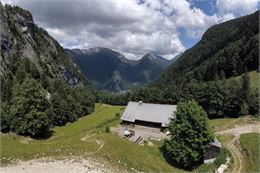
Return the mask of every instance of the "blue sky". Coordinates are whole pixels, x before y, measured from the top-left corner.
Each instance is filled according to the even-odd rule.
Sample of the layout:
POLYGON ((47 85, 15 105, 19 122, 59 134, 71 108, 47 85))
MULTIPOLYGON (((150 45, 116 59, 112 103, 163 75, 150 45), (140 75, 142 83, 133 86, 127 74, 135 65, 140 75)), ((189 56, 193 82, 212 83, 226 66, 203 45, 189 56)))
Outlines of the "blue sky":
POLYGON ((199 0, 195 1, 193 0, 188 1, 190 2, 192 7, 196 7, 199 8, 205 12, 206 14, 211 15, 212 15, 217 12, 216 4, 216 0, 199 0))
POLYGON ((204 32, 210 27, 214 25, 234 18, 252 13, 260 8, 260 0, 72 0, 4 0, 1 2, 19 6, 28 10, 33 14, 34 20, 39 26, 47 30, 49 34, 59 41, 62 46, 66 48, 74 48, 87 49, 93 47, 106 47, 120 52, 130 59, 138 59, 148 52, 152 51, 166 58, 170 59, 196 44, 201 38, 204 32))
MULTIPOLYGON (((217 0, 189 0, 191 7, 199 8, 200 9, 205 13, 208 15, 213 15, 218 13, 218 7, 216 6, 217 0)), ((179 28, 178 30, 180 34, 180 39, 185 48, 189 48, 193 46, 199 41, 201 37, 197 38, 192 38, 188 37, 185 35, 185 31, 183 28, 179 28)), ((256 3, 256 4, 255 8, 254 8, 253 7, 251 12, 254 12, 254 9, 259 9, 260 9, 260 1, 256 0, 251 0, 251 2, 247 2, 244 4, 247 4, 256 3)), ((236 10, 230 10, 234 15, 234 17, 239 17, 248 14, 247 12, 243 13, 240 13, 236 10)), ((250 13, 249 11, 251 10, 248 10, 249 14, 250 13)), ((226 3, 228 4, 228 0, 226 3)), ((232 18, 231 16, 230 20, 232 18)))

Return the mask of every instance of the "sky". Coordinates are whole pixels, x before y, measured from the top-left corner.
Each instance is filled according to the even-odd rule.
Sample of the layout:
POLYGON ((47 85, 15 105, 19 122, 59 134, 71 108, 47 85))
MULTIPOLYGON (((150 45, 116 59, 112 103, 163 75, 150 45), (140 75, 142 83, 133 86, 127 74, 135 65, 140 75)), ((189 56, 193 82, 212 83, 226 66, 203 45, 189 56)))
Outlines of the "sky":
POLYGON ((203 34, 210 26, 238 17, 252 13, 260 8, 260 0, 1 0, 1 2, 19 6, 30 11, 32 13, 35 23, 39 26, 43 28, 60 43, 63 47, 73 49, 73 48, 86 49, 94 47, 105 47, 120 52, 130 59, 138 59, 148 52, 154 52, 168 59, 172 59, 177 55, 196 44, 201 38, 203 34))

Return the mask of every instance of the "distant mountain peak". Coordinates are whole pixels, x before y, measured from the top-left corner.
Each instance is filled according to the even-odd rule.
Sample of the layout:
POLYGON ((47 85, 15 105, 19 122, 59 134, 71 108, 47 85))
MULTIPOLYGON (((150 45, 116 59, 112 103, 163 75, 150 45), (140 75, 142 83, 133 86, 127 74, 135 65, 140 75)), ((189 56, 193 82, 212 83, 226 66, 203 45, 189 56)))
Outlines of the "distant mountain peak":
POLYGON ((115 92, 120 92, 124 90, 128 90, 133 88, 137 86, 144 85, 156 79, 160 75, 164 68, 171 62, 157 55, 153 52, 149 52, 141 59, 136 61, 127 59, 124 55, 116 51, 105 48, 98 47, 82 50, 77 49, 69 50, 67 49, 66 51, 73 56, 76 62, 77 62, 85 76, 92 82, 97 89, 105 90, 109 90, 115 92))
POLYGON ((99 50, 103 48, 98 47, 94 47, 94 48, 79 49, 78 48, 76 49, 72 49, 73 52, 77 54, 88 54, 89 55, 93 53, 97 53, 101 51, 99 50))
POLYGON ((145 57, 152 59, 158 59, 158 55, 154 52, 147 52, 149 53, 145 54, 144 58, 145 57))
POLYGON ((163 57, 159 55, 155 52, 153 51, 151 51, 147 53, 143 56, 143 58, 147 58, 151 60, 158 60, 167 62, 168 60, 163 57))

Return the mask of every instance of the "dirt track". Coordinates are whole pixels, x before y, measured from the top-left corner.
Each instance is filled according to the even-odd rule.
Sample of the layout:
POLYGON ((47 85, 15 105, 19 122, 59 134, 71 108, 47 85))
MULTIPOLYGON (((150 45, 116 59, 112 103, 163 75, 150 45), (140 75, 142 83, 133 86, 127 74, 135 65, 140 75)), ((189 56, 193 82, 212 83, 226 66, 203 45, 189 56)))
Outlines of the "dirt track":
POLYGON ((41 159, 26 161, 21 161, 18 163, 14 165, 9 165, 5 167, 0 167, 0 172, 3 173, 47 173, 87 173, 85 172, 92 173, 109 173, 118 172, 118 170, 115 170, 102 162, 98 163, 94 161, 83 159, 76 159, 54 160, 48 159, 44 158, 46 159, 41 159))
POLYGON ((230 134, 236 136, 230 141, 223 145, 227 148, 228 148, 232 155, 234 159, 233 166, 230 168, 232 169, 231 172, 234 173, 238 173, 242 172, 244 163, 243 162, 244 159, 242 154, 241 151, 242 149, 239 144, 239 139, 241 134, 256 132, 256 133, 260 133, 260 123, 258 122, 259 123, 245 125, 241 126, 236 126, 235 128, 219 131, 215 133, 219 135, 230 134))

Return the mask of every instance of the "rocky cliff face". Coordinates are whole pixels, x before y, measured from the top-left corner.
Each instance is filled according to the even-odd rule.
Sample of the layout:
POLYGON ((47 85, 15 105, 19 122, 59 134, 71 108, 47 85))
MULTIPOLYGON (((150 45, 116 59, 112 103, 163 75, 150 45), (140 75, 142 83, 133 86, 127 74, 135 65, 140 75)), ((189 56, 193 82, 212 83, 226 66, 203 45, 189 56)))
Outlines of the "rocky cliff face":
POLYGON ((7 77, 11 78, 15 78, 19 75, 20 71, 30 71, 26 67, 25 63, 29 61, 29 62, 34 65, 34 70, 39 73, 39 78, 44 77, 47 81, 56 80, 63 80, 69 85, 73 87, 81 86, 87 84, 84 78, 81 74, 79 69, 70 57, 64 52, 63 48, 59 45, 57 41, 52 38, 46 31, 39 27, 34 23, 32 15, 29 12, 18 7, 12 7, 8 5, 4 6, 0 3, 1 13, 1 25, 0 29, 1 37, 1 55, 0 74, 3 78, 7 77))

